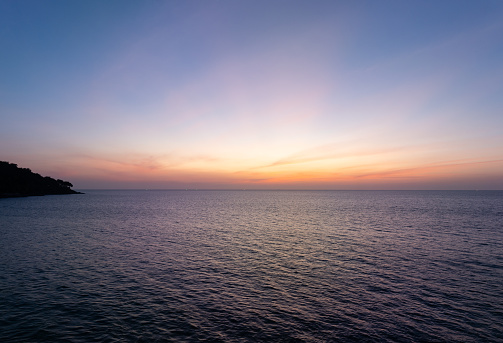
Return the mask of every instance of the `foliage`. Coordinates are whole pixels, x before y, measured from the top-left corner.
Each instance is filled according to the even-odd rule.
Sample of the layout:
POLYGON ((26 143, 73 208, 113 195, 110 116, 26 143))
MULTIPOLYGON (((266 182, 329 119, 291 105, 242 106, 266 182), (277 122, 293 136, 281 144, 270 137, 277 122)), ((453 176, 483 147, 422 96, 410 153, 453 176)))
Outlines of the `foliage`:
POLYGON ((59 179, 54 179, 48 176, 44 177, 37 173, 32 172, 29 168, 20 168, 15 164, 3 161, 0 161, 0 197, 26 196, 37 195, 64 194, 76 194, 77 192, 70 188, 74 186, 70 182, 59 179))

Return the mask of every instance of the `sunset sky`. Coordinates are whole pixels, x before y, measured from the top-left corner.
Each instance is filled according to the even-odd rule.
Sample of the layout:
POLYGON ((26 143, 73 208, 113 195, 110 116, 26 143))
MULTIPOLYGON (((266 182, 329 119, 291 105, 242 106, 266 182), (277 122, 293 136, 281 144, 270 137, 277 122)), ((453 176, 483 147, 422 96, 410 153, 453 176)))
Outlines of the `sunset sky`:
POLYGON ((243 1, 197 0, 180 1, 53 1, 1 0, 0 5, 0 158, 38 173, 70 181, 78 189, 100 188, 301 189, 503 189, 503 0, 464 1, 457 0, 413 1, 243 1))

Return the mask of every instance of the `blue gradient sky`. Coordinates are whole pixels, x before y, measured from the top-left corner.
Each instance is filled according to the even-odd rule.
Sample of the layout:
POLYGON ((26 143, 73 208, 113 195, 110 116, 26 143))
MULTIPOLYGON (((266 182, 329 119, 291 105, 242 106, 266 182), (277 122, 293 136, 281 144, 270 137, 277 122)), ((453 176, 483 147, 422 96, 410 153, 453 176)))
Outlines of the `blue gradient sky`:
POLYGON ((0 158, 42 174, 69 180, 78 188, 209 188, 362 189, 503 189, 503 1, 11 1, 0 1, 0 158))

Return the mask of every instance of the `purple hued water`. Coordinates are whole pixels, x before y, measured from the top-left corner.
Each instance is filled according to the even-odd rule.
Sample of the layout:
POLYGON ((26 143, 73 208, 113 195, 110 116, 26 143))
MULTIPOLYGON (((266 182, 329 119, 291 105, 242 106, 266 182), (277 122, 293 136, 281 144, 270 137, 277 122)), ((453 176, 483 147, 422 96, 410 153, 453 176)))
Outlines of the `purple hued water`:
POLYGON ((86 191, 86 195, 72 195, 0 199, 0 342, 377 342, 503 342, 503 191, 130 191, 123 191, 86 191))

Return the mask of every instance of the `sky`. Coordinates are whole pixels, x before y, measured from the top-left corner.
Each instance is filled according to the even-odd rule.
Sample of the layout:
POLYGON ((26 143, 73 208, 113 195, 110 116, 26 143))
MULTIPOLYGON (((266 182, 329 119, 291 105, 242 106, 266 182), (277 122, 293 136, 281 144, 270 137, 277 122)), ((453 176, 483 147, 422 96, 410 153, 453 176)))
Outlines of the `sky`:
POLYGON ((503 0, 372 1, 188 0, 157 1, 153 0, 59 1, 1 0, 0 5, 0 158, 41 174, 70 181, 78 189, 503 189, 503 0))

